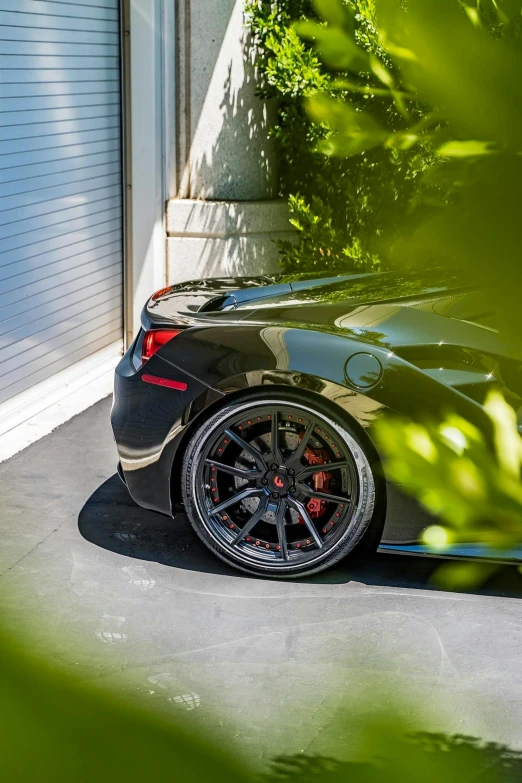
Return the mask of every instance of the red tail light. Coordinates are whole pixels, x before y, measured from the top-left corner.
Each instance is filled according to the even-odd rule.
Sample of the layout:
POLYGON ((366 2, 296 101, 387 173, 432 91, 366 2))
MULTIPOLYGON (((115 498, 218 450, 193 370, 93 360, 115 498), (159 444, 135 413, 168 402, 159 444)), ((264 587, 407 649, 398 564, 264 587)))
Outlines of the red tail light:
POLYGON ((145 363, 149 359, 163 346, 179 334, 183 330, 152 330, 146 332, 143 339, 142 348, 142 363, 145 363))

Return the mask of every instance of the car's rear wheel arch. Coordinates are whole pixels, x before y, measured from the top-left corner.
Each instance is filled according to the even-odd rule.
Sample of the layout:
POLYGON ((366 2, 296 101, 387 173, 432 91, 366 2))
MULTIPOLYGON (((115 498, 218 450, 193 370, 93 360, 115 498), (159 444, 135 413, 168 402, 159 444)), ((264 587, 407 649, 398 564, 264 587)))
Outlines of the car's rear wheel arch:
POLYGON ((171 480, 172 504, 179 503, 182 497, 181 486, 182 467, 185 451, 192 437, 206 420, 210 420, 222 407, 228 406, 236 400, 243 402, 247 400, 254 402, 269 396, 306 404, 324 414, 340 420, 355 434, 364 450, 372 469, 375 485, 375 504, 373 517, 363 541, 360 543, 366 548, 375 550, 381 537, 386 513, 386 483, 383 476, 382 465, 377 451, 366 430, 349 411, 324 395, 310 390, 297 388, 290 384, 281 383, 236 389, 222 398, 213 402, 193 418, 185 429, 177 449, 173 465, 171 480))

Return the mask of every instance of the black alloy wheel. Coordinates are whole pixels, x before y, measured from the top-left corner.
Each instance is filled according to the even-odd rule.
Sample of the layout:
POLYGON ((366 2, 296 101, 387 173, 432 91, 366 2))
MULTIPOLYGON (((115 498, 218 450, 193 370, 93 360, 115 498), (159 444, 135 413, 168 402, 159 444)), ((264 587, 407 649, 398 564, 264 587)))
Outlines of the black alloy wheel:
POLYGON ((206 545, 230 565, 253 574, 280 577, 302 576, 325 569, 349 553, 362 537, 371 520, 375 498, 375 485, 370 464, 359 442, 342 421, 335 421, 332 416, 293 399, 292 395, 273 395, 266 399, 245 398, 223 408, 200 427, 189 444, 185 455, 183 490, 186 509, 193 526, 206 545))

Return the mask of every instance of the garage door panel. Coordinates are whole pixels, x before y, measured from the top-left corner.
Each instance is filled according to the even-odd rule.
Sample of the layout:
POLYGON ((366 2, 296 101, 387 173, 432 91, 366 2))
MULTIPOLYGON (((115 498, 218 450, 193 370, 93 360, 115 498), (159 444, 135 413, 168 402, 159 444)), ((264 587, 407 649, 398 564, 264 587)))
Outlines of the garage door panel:
POLYGON ((31 220, 31 229, 24 228, 28 221, 18 221, 0 227, 0 240, 5 251, 30 244, 35 240, 39 241, 51 237, 62 235, 64 227, 69 228, 74 224, 76 231, 76 226, 83 226, 78 221, 86 220, 94 215, 121 208, 120 195, 118 192, 115 196, 101 198, 41 216, 36 217, 31 220))
POLYGON ((48 266, 40 267, 22 275, 13 275, 2 281, 0 299, 0 307, 27 296, 27 292, 43 290, 57 285, 57 279, 68 279, 68 275, 82 274, 84 270, 103 268, 113 263, 120 254, 120 245, 116 243, 109 243, 82 254, 82 263, 72 269, 68 268, 66 259, 48 266))
MULTIPOLYGON (((49 139, 35 136, 16 140, 12 139, 4 141, 0 141, 0 166, 6 159, 2 156, 32 152, 44 153, 52 149, 68 149, 78 143, 78 133, 56 134, 53 139, 49 139)), ((120 130, 119 125, 110 128, 106 128, 86 131, 81 134, 82 144, 91 144, 94 142, 104 142, 116 139, 120 140, 120 130)))
POLYGON ((51 96, 61 96, 72 95, 77 96, 81 94, 99 94, 107 92, 111 92, 119 94, 119 83, 115 80, 100 80, 98 81, 64 82, 37 82, 21 84, 19 83, 0 84, 0 100, 9 99, 27 102, 27 98, 51 96))
MULTIPOLYGON (((74 0, 74 4, 77 6, 89 6, 94 7, 98 6, 104 8, 119 9, 119 0, 74 0)), ((48 4, 55 4, 64 5, 65 2, 69 4, 73 2, 73 0, 47 0, 48 4)))
POLYGON ((109 222, 115 223, 121 215, 120 198, 109 201, 87 205, 82 209, 82 213, 72 218, 67 213, 58 217, 58 221, 55 225, 51 221, 42 228, 20 233, 16 233, 12 236, 0 238, 0 242, 3 249, 2 253, 6 255, 21 248, 29 248, 36 245, 42 245, 46 242, 51 242, 57 238, 65 236, 69 237, 74 234, 80 237, 94 224, 96 225, 98 217, 106 215, 108 210, 114 211, 109 222))
POLYGON ((17 342, 22 343, 25 338, 34 334, 40 334, 42 329, 49 330, 49 335, 53 327, 59 324, 74 322, 74 318, 85 312, 90 311, 93 305, 97 306, 107 302, 112 302, 111 291, 114 296, 115 287, 121 286, 122 272, 121 268, 109 270, 105 278, 87 281, 83 286, 79 285, 67 294, 58 292, 58 297, 46 302, 45 294, 42 294, 42 307, 35 306, 34 313, 45 312, 45 316, 35 318, 28 323, 27 312, 23 313, 19 312, 5 318, 0 326, 0 351, 8 345, 12 348, 11 337, 16 334, 17 342))
MULTIPOLYGON (((30 41, 14 40, 5 40, 0 39, 0 56, 9 55, 23 56, 28 58, 33 57, 51 57, 55 58, 66 57, 104 57, 119 58, 119 44, 118 40, 111 43, 102 43, 91 42, 87 43, 67 42, 30 41)), ((29 64, 34 61, 29 60, 29 64)))
POLYGON ((121 228, 121 220, 118 215, 111 215, 107 218, 107 214, 97 212, 93 215, 87 215, 83 218, 62 225, 63 233, 52 235, 44 239, 37 239, 32 237, 33 241, 23 246, 10 248, 0 252, 0 268, 17 260, 22 260, 17 256, 20 252, 23 258, 52 252, 60 247, 69 247, 83 241, 88 241, 91 235, 91 230, 101 228, 105 231, 114 231, 121 228))
POLYGON ((121 155, 121 144, 119 135, 114 128, 110 137, 102 141, 93 141, 80 144, 70 144, 61 146, 51 145, 46 148, 27 152, 23 151, 0 155, 0 171, 2 172, 14 169, 18 169, 30 166, 31 168, 44 163, 61 163, 66 160, 116 151, 121 155))
POLYGON ((114 291, 107 287, 104 291, 95 290, 92 295, 83 297, 80 305, 70 305, 58 302, 60 306, 53 311, 30 322, 20 325, 16 324, 16 328, 0 336, 0 360, 4 370, 4 363, 16 356, 24 356, 28 350, 37 345, 43 345, 57 335, 65 331, 72 331, 76 324, 80 324, 87 320, 95 321, 99 314, 111 310, 113 297, 119 292, 119 286, 115 284, 114 291), (12 339, 16 337, 16 343, 12 339))
POLYGON ((53 188, 62 184, 64 180, 73 183, 90 181, 104 175, 121 174, 121 161, 117 160, 111 164, 105 165, 80 167, 76 170, 69 171, 66 179, 60 174, 56 173, 42 176, 29 181, 28 179, 17 181, 16 180, 0 185, 0 210, 8 205, 9 196, 32 194, 30 193, 37 193, 48 188, 53 188), (35 189, 31 188, 32 183, 35 189))
POLYGON ((52 364, 61 355, 69 355, 74 358, 75 351, 79 350, 83 341, 88 342, 98 338, 108 323, 113 325, 117 322, 109 306, 105 304, 96 308, 96 318, 90 318, 87 312, 80 314, 70 323, 62 323, 49 333, 45 339, 42 335, 35 335, 27 341, 26 350, 22 353, 11 357, 4 362, 5 372, 0 379, 0 390, 17 379, 28 375, 32 372, 50 367, 53 373, 52 364))
POLYGON ((46 341, 39 342, 40 335, 36 335, 23 353, 12 357, 5 362, 7 380, 3 374, 0 380, 0 390, 9 385, 16 376, 23 377, 36 370, 44 369, 62 356, 73 355, 73 351, 81 346, 82 342, 88 343, 97 338, 108 328, 114 328, 115 320, 110 309, 105 306, 105 310, 98 308, 95 320, 89 318, 86 314, 83 319, 77 318, 73 329, 67 329, 66 324, 61 324, 55 335, 51 336, 46 341))
POLYGON ((35 364, 29 363, 24 368, 7 375, 0 392, 0 403, 4 402, 75 363, 95 353, 99 350, 119 339, 121 331, 118 321, 113 321, 96 330, 81 331, 76 338, 72 340, 57 353, 60 358, 52 359, 52 353, 37 362, 43 365, 39 370, 35 368, 35 364))
POLYGON ((42 29, 56 29, 77 32, 107 32, 119 34, 119 22, 112 20, 107 20, 91 18, 87 18, 63 17, 58 20, 53 16, 47 16, 40 14, 31 14, 8 10, 4 5, 0 13, 0 29, 4 27, 8 28, 12 27, 34 29, 38 30, 42 29))
POLYGON ((55 83, 85 81, 92 81, 93 77, 97 76, 102 80, 114 80, 118 78, 119 74, 119 68, 113 67, 104 69, 95 74, 87 68, 52 68, 40 69, 33 67, 29 69, 28 65, 24 68, 0 68, 0 82, 4 84, 23 83, 55 83))
POLYGON ((56 161, 28 166, 12 167, 0 171, 0 194, 2 185, 14 183, 22 186, 28 180, 37 180, 42 177, 56 175, 57 168, 61 169, 60 173, 63 179, 66 179, 68 174, 76 169, 89 172, 93 167, 114 164, 120 165, 120 150, 116 149, 105 153, 81 155, 56 161))
POLYGON ((88 294, 92 286, 106 285, 115 282, 121 282, 122 275, 121 266, 114 258, 105 265, 91 264, 90 268, 70 270, 69 275, 65 275, 58 283, 47 280, 47 285, 33 286, 33 293, 17 299, 13 297, 12 301, 0 309, 0 316, 6 325, 13 319, 24 317, 27 321, 27 306, 26 297, 31 295, 31 308, 37 312, 55 301, 57 296, 65 297, 72 302, 74 297, 88 294))
MULTIPOLYGON (((34 274, 37 280, 30 282, 27 278, 17 287, 16 280, 12 279, 12 288, 8 291, 4 291, 3 285, 0 297, 0 312, 3 317, 7 317, 8 311, 7 309, 21 302, 26 302, 28 297, 36 297, 45 292, 64 287, 72 281, 78 281, 94 273, 106 273, 112 265, 121 266, 121 259, 119 253, 119 247, 115 247, 112 251, 101 251, 101 254, 80 265, 75 266, 71 269, 64 265, 58 281, 55 273, 43 276, 35 270, 34 274)), ((16 314, 17 310, 12 310, 11 315, 16 314)))
POLYGON ((45 149, 16 153, 11 153, 0 156, 0 177, 4 176, 3 172, 29 167, 34 168, 45 163, 62 163, 67 160, 103 154, 116 151, 121 158, 121 146, 119 135, 114 135, 115 129, 113 129, 112 137, 102 141, 87 142, 75 145, 71 144, 60 147, 51 144, 45 149))
POLYGON ((111 95, 108 103, 102 106, 97 101, 89 100, 89 96, 84 96, 84 101, 80 106, 76 106, 53 109, 33 110, 28 108, 23 111, 7 112, 1 116, 1 124, 4 128, 28 125, 37 125, 41 123, 63 121, 72 121, 101 116, 120 116, 119 102, 111 95))
MULTIPOLYGON (((98 4, 86 4, 75 2, 48 2, 44 0, 2 0, 2 7, 5 11, 14 12, 20 16, 30 15, 38 18, 32 21, 38 23, 43 19, 54 19, 56 26, 60 26, 60 19, 74 20, 81 19, 87 19, 118 22, 118 5, 112 0, 98 4)), ((25 24, 21 19, 20 24, 25 24)))
POLYGON ((47 209, 46 202, 50 203, 48 208, 53 209, 53 204, 63 198, 81 196, 88 198, 93 191, 110 188, 115 186, 121 189, 119 172, 108 176, 96 177, 84 181, 82 189, 74 182, 34 191, 18 194, 8 198, 0 199, 0 223, 4 223, 4 216, 12 214, 14 219, 16 211, 25 207, 33 207, 36 214, 40 214, 47 209))
POLYGON ((0 19, 0 403, 113 342, 122 336, 122 188, 120 31, 119 0, 2 0, 0 19))
POLYGON ((90 30, 70 30, 53 28, 10 26, 8 27, 0 27, 0 40, 7 41, 17 41, 56 43, 75 44, 73 43, 86 44, 101 45, 105 44, 115 46, 119 46, 119 33, 116 29, 113 33, 105 30, 92 31, 90 30))
POLYGON ((32 256, 25 256, 21 259, 9 262, 0 267, 0 282, 2 291, 12 290, 8 286, 17 288, 23 285, 24 274, 30 282, 34 279, 43 279, 50 275, 55 273, 59 275, 65 264, 69 264, 76 259, 83 263, 85 256, 99 252, 107 246, 117 242, 121 248, 121 227, 117 224, 115 229, 109 230, 102 226, 98 234, 91 234, 88 240, 73 243, 54 250, 52 254, 52 261, 47 260, 47 256, 37 253, 32 256))
POLYGON ((101 92, 97 90, 88 93, 59 95, 45 95, 35 94, 29 100, 26 96, 6 98, 2 99, 2 121, 7 127, 10 123, 10 112, 25 112, 29 103, 32 111, 42 112, 47 111, 53 111, 57 109, 69 109, 96 106, 114 105, 119 106, 119 89, 113 85, 113 90, 101 92))
POLYGON ((91 118, 88 117, 71 121, 60 121, 56 122, 40 123, 38 129, 33 125, 0 127, 0 142, 33 138, 43 139, 47 136, 62 134, 80 134, 91 130, 108 129, 114 127, 120 127, 121 119, 119 115, 108 116, 100 115, 102 116, 91 118))
MULTIPOLYGON (((82 236, 67 236, 62 239, 52 239, 47 244, 43 254, 52 253, 53 260, 61 253, 74 260, 76 253, 91 249, 99 239, 107 237, 113 238, 122 228, 121 222, 110 219, 103 224, 98 224, 95 229, 82 236), (52 243, 53 247, 49 247, 52 243)), ((41 258, 42 254, 37 247, 31 246, 26 249, 22 248, 5 254, 2 259, 3 263, 0 267, 0 280, 2 275, 8 276, 11 271, 23 269, 25 264, 27 270, 39 268, 46 262, 41 258)), ((46 260, 50 264, 50 256, 46 260)))
MULTIPOLYGON (((84 214, 71 220, 64 220, 56 225, 50 225, 41 230, 27 232, 25 242, 20 234, 0 240, 3 248, 6 248, 2 252, 6 255, 22 248, 32 247, 38 245, 42 245, 47 242, 51 242, 57 238, 64 236, 64 230, 69 232, 65 236, 70 237, 73 233, 79 237, 85 234, 93 224, 96 224, 98 216, 106 214, 104 205, 93 204, 87 207, 84 214)), ((119 213, 117 211, 111 218, 110 222, 115 223, 119 213)), ((119 204, 119 199, 114 201, 114 205, 119 204)))
POLYGON ((0 55, 0 69, 8 74, 10 70, 28 69, 29 70, 53 70, 60 69, 65 72, 68 68, 82 70, 86 69, 100 71, 108 70, 117 68, 119 59, 117 55, 102 54, 97 56, 87 55, 83 56, 35 55, 0 55))
POLYGON ((38 221, 45 221, 50 220, 57 222, 54 218, 58 213, 62 213, 66 210, 94 203, 98 203, 105 198, 121 198, 121 186, 115 181, 112 186, 97 188, 88 191, 78 192, 59 198, 44 201, 38 204, 31 204, 25 207, 20 206, 0 212, 0 232, 4 230, 6 226, 12 226, 14 234, 16 229, 16 224, 23 223, 26 231, 26 220, 31 219, 33 229, 38 227, 38 221))

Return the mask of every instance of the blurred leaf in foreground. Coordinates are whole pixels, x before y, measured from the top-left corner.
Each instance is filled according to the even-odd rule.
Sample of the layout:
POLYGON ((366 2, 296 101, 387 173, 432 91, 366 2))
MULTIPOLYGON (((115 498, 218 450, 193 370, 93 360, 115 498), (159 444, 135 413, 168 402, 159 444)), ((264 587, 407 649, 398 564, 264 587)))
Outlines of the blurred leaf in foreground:
MULTIPOLYGON (((507 552, 522 541, 522 439, 518 431, 515 413, 498 391, 491 391, 483 405, 493 424, 494 448, 487 444, 481 433, 465 419, 450 414, 443 421, 422 423, 396 417, 378 420, 375 425, 375 433, 385 458, 385 469, 390 478, 408 489, 432 515, 440 518, 443 524, 430 527, 424 532, 424 543, 436 552, 443 553, 454 543, 482 543, 494 555, 500 551, 507 552)), ((454 586, 465 587, 477 582, 489 569, 474 563, 453 566, 454 586)), ((446 585, 450 585, 452 570, 446 570, 440 575, 446 585)))
MULTIPOLYGON (((212 740, 164 719, 134 708, 114 695, 76 682, 30 657, 3 637, 1 641, 3 653, 0 680, 2 751, 2 776, 6 781, 62 783, 96 781, 100 783, 158 781, 201 781, 207 783, 252 783, 259 779, 257 771, 234 761, 232 748, 222 750, 212 740)), ((382 708, 375 686, 334 712, 331 723, 335 751, 343 761, 310 755, 279 759, 264 777, 266 781, 289 780, 362 783, 433 783, 460 783, 464 780, 479 780, 483 783, 498 783, 510 780, 512 771, 521 769, 520 757, 503 747, 466 738, 426 734, 411 735, 412 720, 419 728, 423 718, 407 702, 386 698, 386 711, 382 708)), ((284 725, 286 713, 282 711, 279 722, 284 725)))
POLYGON ((2 738, 1 769, 4 781, 74 783, 114 783, 119 780, 140 783, 144 781, 177 780, 211 781, 215 783, 246 783, 254 779, 253 774, 234 760, 231 754, 219 749, 208 740, 184 729, 178 724, 173 726, 150 714, 135 709, 113 695, 101 692, 75 682, 27 656, 4 636, 1 640, 2 664, 0 671, 1 734, 2 738))

